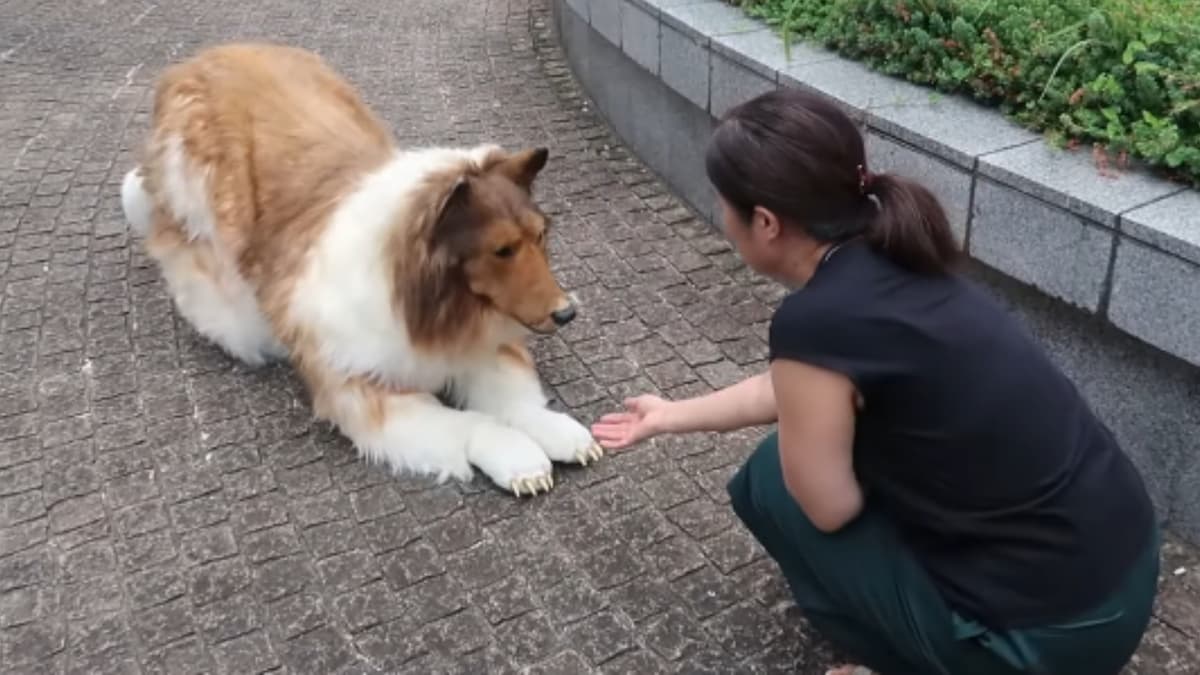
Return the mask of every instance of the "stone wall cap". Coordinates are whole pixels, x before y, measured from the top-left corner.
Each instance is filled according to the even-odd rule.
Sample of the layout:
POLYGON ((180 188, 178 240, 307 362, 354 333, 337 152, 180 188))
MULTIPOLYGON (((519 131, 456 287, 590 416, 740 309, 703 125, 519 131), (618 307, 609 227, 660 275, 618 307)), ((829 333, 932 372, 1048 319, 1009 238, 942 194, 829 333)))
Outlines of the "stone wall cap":
POLYGON ((780 83, 815 90, 839 102, 847 112, 880 130, 969 170, 974 169, 977 156, 1037 140, 1038 136, 1002 118, 974 101, 944 94, 903 80, 874 72, 866 65, 839 57, 830 60, 790 66, 780 71, 780 83))
POLYGON ((1180 186, 1154 177, 1143 171, 1113 168, 1107 172, 1101 168, 1090 152, 1055 148, 1042 140, 986 155, 979 159, 979 173, 1033 195, 1045 201, 1115 229, 1120 214, 1165 197, 1181 190, 1180 186))
POLYGON ((665 23, 705 44, 714 36, 756 31, 763 27, 762 23, 747 15, 744 11, 721 0, 700 0, 702 1, 660 5, 661 20, 665 23))
POLYGON ((1121 216, 1121 229, 1129 236, 1151 246, 1168 251, 1200 266, 1200 192, 1188 189, 1182 189, 1177 193, 1133 210, 1121 216))

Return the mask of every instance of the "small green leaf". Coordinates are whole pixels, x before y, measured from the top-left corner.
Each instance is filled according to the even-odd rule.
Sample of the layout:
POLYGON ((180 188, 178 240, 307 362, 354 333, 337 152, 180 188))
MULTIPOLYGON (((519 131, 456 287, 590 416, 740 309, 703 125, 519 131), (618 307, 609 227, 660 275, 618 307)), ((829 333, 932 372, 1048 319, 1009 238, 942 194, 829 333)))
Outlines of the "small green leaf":
POLYGON ((1093 10, 1087 17, 1086 22, 1089 36, 1095 39, 1103 39, 1107 37, 1109 33, 1109 26, 1106 16, 1099 10, 1093 10))
POLYGON ((1131 64, 1139 55, 1147 49, 1146 45, 1142 41, 1134 40, 1129 42, 1122 56, 1123 63, 1127 65, 1131 64))
POLYGON ((965 45, 973 44, 978 34, 975 28, 965 19, 961 15, 952 22, 952 34, 955 40, 965 45))

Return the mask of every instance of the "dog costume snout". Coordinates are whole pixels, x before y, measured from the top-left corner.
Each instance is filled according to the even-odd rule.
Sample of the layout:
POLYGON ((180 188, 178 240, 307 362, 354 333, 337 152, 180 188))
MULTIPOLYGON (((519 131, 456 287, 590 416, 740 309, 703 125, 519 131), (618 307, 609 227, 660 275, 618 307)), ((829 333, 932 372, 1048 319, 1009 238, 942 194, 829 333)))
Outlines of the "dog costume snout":
POLYGON ((565 325, 572 321, 576 316, 576 310, 573 304, 565 307, 565 308, 552 312, 551 317, 555 324, 560 327, 565 325))

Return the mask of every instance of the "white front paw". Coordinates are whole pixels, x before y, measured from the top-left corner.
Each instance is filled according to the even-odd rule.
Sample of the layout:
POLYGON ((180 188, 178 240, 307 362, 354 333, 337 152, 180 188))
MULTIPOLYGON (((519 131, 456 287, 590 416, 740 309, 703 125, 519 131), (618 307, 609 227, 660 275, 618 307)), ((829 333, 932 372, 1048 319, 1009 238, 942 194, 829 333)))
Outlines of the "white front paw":
POLYGON ((527 434, 538 443, 550 459, 560 462, 586 465, 599 459, 604 453, 602 448, 592 437, 590 431, 579 422, 567 414, 540 407, 531 407, 509 417, 513 426, 527 434))
POLYGON ((468 455, 470 462, 480 468, 497 485, 519 496, 548 492, 553 486, 552 464, 544 451, 530 438, 518 430, 495 423, 482 424, 472 433, 468 448, 468 455))

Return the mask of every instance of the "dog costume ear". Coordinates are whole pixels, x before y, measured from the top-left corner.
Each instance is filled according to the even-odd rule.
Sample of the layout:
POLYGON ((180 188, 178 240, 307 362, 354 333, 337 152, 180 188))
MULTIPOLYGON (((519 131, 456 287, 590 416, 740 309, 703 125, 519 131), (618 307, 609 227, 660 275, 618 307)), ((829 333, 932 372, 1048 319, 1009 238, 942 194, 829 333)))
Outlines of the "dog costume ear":
POLYGON ((466 176, 460 176, 455 182, 452 188, 447 192, 439 210, 439 219, 445 218, 448 213, 455 209, 464 207, 468 202, 470 198, 471 184, 466 176))
POLYGON ((469 241, 472 235, 470 224, 471 193, 473 188, 466 175, 458 178, 452 188, 448 190, 435 211, 431 236, 431 242, 435 248, 439 248, 450 253, 452 258, 456 258, 464 253, 469 247, 469 241))
POLYGON ((544 147, 528 148, 515 153, 500 156, 488 169, 504 176, 528 192, 532 187, 533 181, 546 165, 548 158, 548 149, 544 147))

